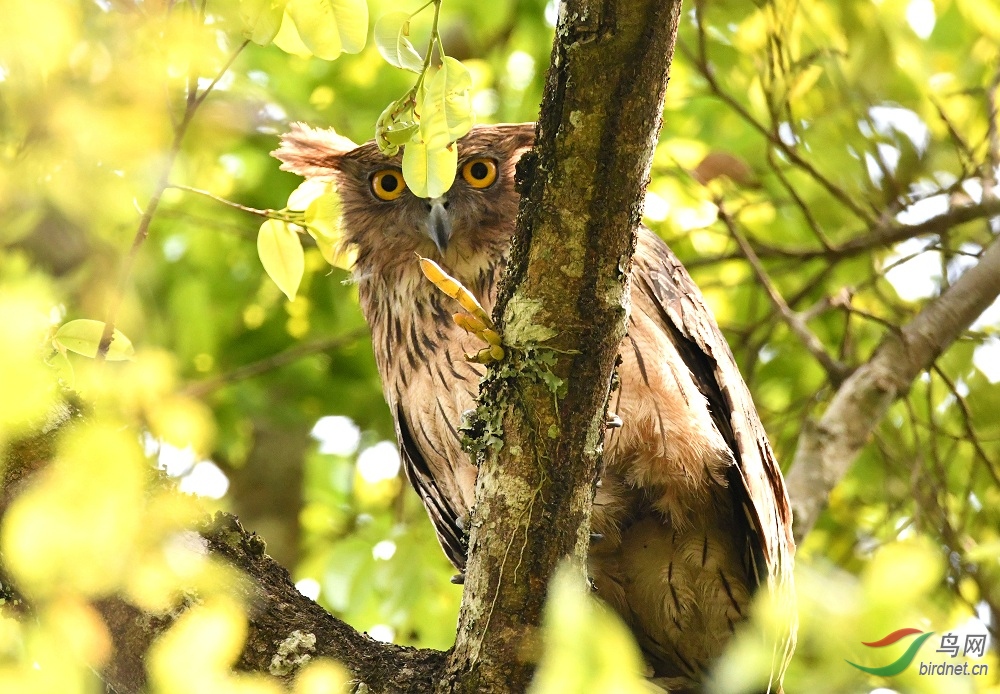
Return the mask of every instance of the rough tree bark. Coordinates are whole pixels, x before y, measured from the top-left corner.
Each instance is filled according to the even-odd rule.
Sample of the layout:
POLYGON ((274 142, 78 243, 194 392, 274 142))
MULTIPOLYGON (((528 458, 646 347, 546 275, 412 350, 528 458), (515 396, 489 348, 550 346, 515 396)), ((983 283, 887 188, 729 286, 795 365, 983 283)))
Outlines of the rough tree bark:
POLYGON ((494 314, 508 344, 539 344, 557 359, 552 370, 565 386, 556 396, 515 351, 513 361, 525 368, 492 367, 480 396, 494 410, 484 418, 502 429, 503 449, 488 448, 480 467, 470 532, 470 553, 456 645, 449 662, 456 692, 524 691, 534 670, 535 638, 549 578, 562 559, 573 558, 582 572, 589 544, 590 514, 605 428, 606 405, 618 347, 625 334, 629 300, 627 281, 652 157, 660 129, 662 109, 681 7, 680 0, 569 0, 562 4, 533 151, 522 159, 517 178, 522 200, 511 259, 494 314))
MULTIPOLYGON (((257 535, 246 531, 235 517, 221 512, 194 527, 186 544, 194 550, 237 567, 245 577, 241 596, 248 609, 248 638, 237 666, 243 670, 267 673, 289 681, 297 669, 311 658, 328 657, 343 663, 373 692, 429 692, 442 675, 446 654, 437 651, 406 648, 375 641, 327 613, 323 608, 300 593, 292 583, 289 573, 266 554, 264 543, 257 535), (312 638, 297 637, 295 631, 312 638)), ((116 694, 137 694, 146 690, 144 654, 183 611, 183 606, 167 614, 145 613, 123 599, 110 596, 97 605, 110 631, 114 646, 112 660, 101 675, 116 694)), ((73 420, 82 416, 75 407, 66 407, 54 414, 44 432, 11 446, 0 466, 0 520, 18 493, 52 458, 58 433, 73 420)), ((0 596, 17 610, 30 613, 30 609, 0 569, 0 596)))
MULTIPOLYGON (((567 0, 561 7, 538 132, 538 149, 525 160, 519 176, 523 199, 510 275, 496 310, 507 338, 524 345, 539 340, 555 361, 551 371, 564 382, 558 397, 537 379, 538 371, 494 370, 484 396, 498 414, 506 442, 501 452, 491 451, 482 467, 471 531, 471 557, 456 646, 451 654, 378 643, 354 630, 296 591, 287 572, 266 555, 262 540, 244 530, 235 518, 221 513, 192 530, 191 542, 198 550, 231 563, 246 575, 243 592, 249 613, 248 639, 238 667, 289 679, 307 658, 327 656, 342 662, 372 692, 522 692, 530 681, 538 648, 528 653, 522 646, 534 646, 548 579, 561 559, 574 556, 581 571, 589 543, 589 519, 612 373, 628 310, 628 276, 652 155, 660 128, 662 106, 680 12, 680 0, 567 0)), ((145 614, 124 600, 110 597, 98 605, 113 635, 115 653, 103 676, 117 694, 143 691, 145 684, 144 652, 178 615, 145 614)), ((26 481, 50 459, 53 430, 8 451, 0 495, 0 516, 26 481)), ((16 599, 16 590, 0 572, 0 593, 16 599)))
POLYGON ((811 529, 825 506, 830 493, 866 445, 872 432, 895 400, 905 394, 910 384, 921 372, 930 367, 940 354, 962 334, 1000 295, 1000 240, 994 240, 982 255, 978 263, 967 271, 939 297, 931 302, 909 323, 898 332, 889 332, 872 358, 845 380, 818 421, 807 421, 800 437, 790 472, 786 478, 793 509, 795 539, 799 543, 811 529))

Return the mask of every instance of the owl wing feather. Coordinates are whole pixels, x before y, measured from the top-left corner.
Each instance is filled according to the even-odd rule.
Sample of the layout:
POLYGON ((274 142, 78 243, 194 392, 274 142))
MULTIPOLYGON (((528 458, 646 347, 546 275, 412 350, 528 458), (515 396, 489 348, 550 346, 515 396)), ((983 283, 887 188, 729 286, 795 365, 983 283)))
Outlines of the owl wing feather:
MULTIPOLYGON (((794 552, 791 509, 780 471, 747 387, 740 373, 734 357, 696 285, 680 261, 663 241, 648 229, 640 228, 642 239, 635 257, 633 292, 641 292, 658 308, 662 326, 677 349, 700 391, 708 400, 713 421, 733 452, 737 464, 730 469, 730 487, 746 517, 735 519, 747 531, 747 569, 758 585, 766 583, 770 591, 787 599, 792 595, 792 559, 794 552)), ((795 630, 793 626, 779 641, 778 670, 783 670, 791 653, 795 630)))
POLYGON ((396 430, 405 474, 422 501, 432 522, 441 545, 449 559, 456 568, 463 572, 466 563, 467 543, 458 512, 453 502, 437 483, 434 475, 413 436, 405 413, 402 407, 397 405, 395 415, 396 430))

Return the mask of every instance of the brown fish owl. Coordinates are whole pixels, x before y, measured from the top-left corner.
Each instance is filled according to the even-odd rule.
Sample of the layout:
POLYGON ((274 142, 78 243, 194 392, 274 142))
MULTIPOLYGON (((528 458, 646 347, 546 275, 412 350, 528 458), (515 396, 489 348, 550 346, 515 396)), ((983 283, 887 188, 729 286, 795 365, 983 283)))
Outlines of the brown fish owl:
MULTIPOLYGON (((609 405, 623 423, 606 434, 603 476, 594 501, 593 531, 603 537, 590 548, 590 569, 597 593, 629 623, 655 675, 677 688, 695 687, 746 614, 752 594, 761 585, 790 594, 793 547, 790 510, 781 474, 733 357, 694 283, 670 249, 650 231, 641 227, 632 272, 632 306, 627 335, 621 346, 620 384, 609 405)), ((467 548, 461 521, 474 502, 476 469, 461 446, 457 429, 463 412, 472 408, 485 367, 467 362, 463 355, 483 345, 451 321, 456 306, 421 275, 414 253, 435 259, 492 310, 514 227, 519 199, 512 186, 516 161, 534 142, 533 124, 478 126, 458 142, 458 171, 452 188, 439 199, 420 199, 409 191, 401 175, 400 159, 383 156, 373 142, 358 146, 333 132, 295 125, 275 154, 286 171, 335 181, 342 200, 344 239, 357 249, 355 275, 387 401, 393 414, 406 474, 423 501, 447 556, 458 569, 464 569, 467 548)), ((776 690, 793 641, 791 630, 776 639, 771 690, 776 690)))

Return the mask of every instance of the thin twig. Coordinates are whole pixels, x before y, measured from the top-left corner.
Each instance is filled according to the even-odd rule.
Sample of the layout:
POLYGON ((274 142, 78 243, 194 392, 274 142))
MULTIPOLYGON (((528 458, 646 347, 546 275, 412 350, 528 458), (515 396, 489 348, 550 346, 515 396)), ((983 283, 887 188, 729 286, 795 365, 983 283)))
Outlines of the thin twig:
POLYGON ((792 331, 823 367, 832 383, 836 386, 840 384, 849 373, 849 369, 843 364, 834 360, 826 350, 822 343, 808 327, 799 315, 790 308, 771 281, 759 258, 726 210, 721 200, 716 201, 719 216, 740 248, 746 259, 750 264, 774 306, 792 331))
MULTIPOLYGON (((879 223, 856 233, 852 239, 830 249, 786 248, 763 243, 758 240, 753 241, 754 249, 760 258, 788 258, 803 261, 821 258, 830 261, 852 258, 877 248, 888 247, 902 241, 921 236, 941 233, 953 227, 972 221, 994 217, 1000 215, 1000 199, 992 199, 978 204, 958 206, 917 224, 879 223)), ((743 257, 738 253, 727 253, 707 258, 696 259, 686 264, 688 268, 714 264, 743 257)))
POLYGON ((179 155, 184 137, 194 115, 198 108, 250 41, 244 41, 233 53, 216 76, 201 95, 197 95, 197 78, 189 74, 186 104, 183 116, 175 128, 173 141, 168 151, 157 183, 140 219, 132 245, 121 269, 118 287, 110 302, 104 324, 104 329, 97 351, 96 358, 99 363, 105 360, 112 341, 119 311, 130 281, 131 275, 138 257, 139 250, 148 236, 150 225, 165 191, 169 185, 169 178, 175 162, 179 155))
POLYGON ((967 401, 958 389, 956 385, 940 366, 936 360, 932 367, 935 372, 948 388, 962 412, 962 423, 967 435, 967 439, 971 444, 997 486, 1000 487, 1000 475, 997 470, 997 466, 991 459, 983 447, 981 441, 971 425, 972 413, 967 401))
POLYGON ((696 25, 698 34, 698 55, 695 55, 680 42, 676 43, 679 49, 691 60, 698 71, 706 81, 714 94, 727 105, 749 125, 756 130, 774 147, 780 150, 791 162, 804 171, 857 217, 871 224, 875 221, 869 212, 863 208, 844 190, 827 178, 809 162, 801 157, 797 149, 784 142, 778 135, 761 123, 733 96, 721 87, 707 58, 707 43, 701 15, 701 1, 695 4, 696 25))
POLYGON ((806 222, 825 251, 833 251, 833 246, 823 231, 809 207, 788 180, 774 156, 773 150, 769 149, 767 155, 768 163, 780 182, 797 206, 806 222))
POLYGON ((260 360, 236 368, 226 373, 187 385, 181 392, 192 397, 202 397, 230 383, 255 377, 289 364, 310 355, 342 348, 364 337, 369 332, 364 327, 344 334, 315 340, 297 345, 260 360))
POLYGON ((246 206, 216 195, 208 191, 180 184, 170 183, 167 187, 184 191, 206 197, 229 207, 261 217, 295 222, 296 220, 287 217, 276 210, 268 209, 259 209, 246 206))

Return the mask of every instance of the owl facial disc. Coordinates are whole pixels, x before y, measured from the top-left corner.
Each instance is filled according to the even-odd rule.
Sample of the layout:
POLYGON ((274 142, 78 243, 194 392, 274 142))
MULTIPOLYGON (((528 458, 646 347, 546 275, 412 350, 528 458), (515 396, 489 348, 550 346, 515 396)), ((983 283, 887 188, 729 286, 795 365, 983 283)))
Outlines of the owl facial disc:
POLYGON ((443 256, 448 246, 452 232, 450 218, 446 210, 448 203, 445 195, 428 201, 429 209, 426 230, 429 237, 443 256))

